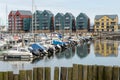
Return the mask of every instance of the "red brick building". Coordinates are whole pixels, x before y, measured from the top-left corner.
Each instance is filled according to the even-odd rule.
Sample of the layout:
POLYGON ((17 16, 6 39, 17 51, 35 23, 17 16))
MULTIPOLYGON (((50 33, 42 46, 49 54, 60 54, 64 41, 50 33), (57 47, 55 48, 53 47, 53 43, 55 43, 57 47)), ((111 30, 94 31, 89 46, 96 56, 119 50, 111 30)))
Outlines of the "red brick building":
POLYGON ((15 15, 16 11, 11 11, 8 16, 8 30, 12 32, 13 31, 15 31, 15 15))
POLYGON ((23 19, 28 18, 32 18, 32 14, 31 11, 23 10, 19 10, 15 11, 11 11, 8 16, 9 29, 8 27, 9 31, 10 32, 19 32, 23 31, 23 19))

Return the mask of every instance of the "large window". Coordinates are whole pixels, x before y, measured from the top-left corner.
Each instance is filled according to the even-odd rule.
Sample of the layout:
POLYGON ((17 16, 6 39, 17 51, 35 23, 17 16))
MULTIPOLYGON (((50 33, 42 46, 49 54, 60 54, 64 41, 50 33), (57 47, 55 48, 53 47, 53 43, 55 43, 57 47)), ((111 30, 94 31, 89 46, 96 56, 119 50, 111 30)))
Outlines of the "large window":
POLYGON ((104 29, 101 30, 104 31, 104 29))
POLYGON ((109 23, 109 22, 107 22, 106 24, 108 27, 109 23))
POLYGON ((97 25, 100 25, 100 23, 98 22, 94 23, 97 25))
POLYGON ((80 17, 80 19, 85 19, 82 17, 80 17))
POLYGON ((103 28, 104 28, 104 26, 100 26, 103 28))
POLYGON ((106 27, 109 28, 109 26, 106 27))
POLYGON ((104 26, 104 23, 102 21, 102 26, 104 26))
POLYGON ((117 23, 115 22, 111 22, 111 25, 115 25, 117 23))

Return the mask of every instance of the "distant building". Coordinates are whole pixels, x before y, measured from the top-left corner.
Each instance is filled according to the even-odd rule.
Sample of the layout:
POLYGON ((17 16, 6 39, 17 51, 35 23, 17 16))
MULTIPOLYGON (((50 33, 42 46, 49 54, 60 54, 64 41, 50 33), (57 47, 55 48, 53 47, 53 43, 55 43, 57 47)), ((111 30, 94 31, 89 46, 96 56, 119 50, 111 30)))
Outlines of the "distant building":
POLYGON ((23 22, 24 18, 32 18, 32 14, 31 11, 23 10, 19 10, 15 11, 11 11, 9 14, 8 21, 9 19, 8 23, 9 21, 9 30, 12 32, 23 32, 23 22))
MULTIPOLYGON (((43 11, 36 10, 33 15, 33 20, 32 18, 33 22, 33 30, 38 32, 40 29, 41 31, 40 24, 42 21, 40 21, 41 16, 42 12, 43 11)), ((32 25, 31 24, 31 26, 32 26, 32 25)))
POLYGON ((23 29, 25 32, 29 32, 31 28, 31 24, 32 20, 31 18, 24 18, 23 21, 23 29))
POLYGON ((51 11, 47 10, 44 10, 41 15, 40 20, 40 29, 42 33, 43 31, 46 32, 53 32, 54 30, 54 15, 51 11))
POLYGON ((8 16, 8 31, 10 32, 14 32, 16 28, 14 27, 16 27, 15 24, 15 17, 16 11, 11 11, 8 16))
POLYGON ((80 13, 76 18, 76 26, 77 32, 85 32, 90 31, 90 20, 88 16, 84 13, 80 13))
POLYGON ((95 32, 105 32, 114 31, 112 32, 117 31, 118 31, 118 16, 116 15, 96 15, 95 18, 94 24, 94 28, 95 32))
POLYGON ((64 14, 62 13, 57 13, 55 17, 55 31, 60 32, 64 29, 64 14))
POLYGON ((66 13, 64 16, 64 31, 66 32, 70 32, 70 33, 74 31, 76 31, 75 22, 75 17, 71 14, 73 13, 66 13))

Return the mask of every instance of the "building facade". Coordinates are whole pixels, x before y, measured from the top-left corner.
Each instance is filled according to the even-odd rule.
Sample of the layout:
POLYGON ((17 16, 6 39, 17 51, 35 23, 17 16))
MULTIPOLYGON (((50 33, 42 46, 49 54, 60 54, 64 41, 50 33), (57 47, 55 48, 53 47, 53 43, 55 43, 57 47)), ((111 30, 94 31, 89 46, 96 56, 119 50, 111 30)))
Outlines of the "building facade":
POLYGON ((64 16, 64 32, 68 33, 71 32, 76 31, 75 21, 75 17, 70 13, 66 13, 64 16))
POLYGON ((16 11, 11 11, 8 16, 8 31, 10 32, 14 32, 15 30, 15 15, 16 11))
POLYGON ((32 21, 33 19, 33 25, 32 24, 31 22, 31 26, 33 26, 33 27, 34 33, 35 31, 39 32, 40 28, 40 23, 41 21, 40 20, 42 12, 43 11, 36 10, 34 13, 32 19, 33 17, 32 21))
POLYGON ((16 10, 18 11, 13 11, 15 12, 11 11, 8 18, 9 22, 9 30, 12 32, 23 32, 23 22, 24 18, 32 18, 32 14, 31 11, 23 10, 16 10), (11 24, 12 24, 12 25, 11 26, 11 24))
POLYGON ((23 29, 25 32, 29 32, 31 28, 31 24, 32 20, 31 18, 24 18, 23 21, 23 29))
POLYGON ((80 13, 76 18, 76 26, 77 32, 85 32, 90 31, 90 20, 88 16, 84 13, 80 13))
POLYGON ((57 32, 61 32, 64 28, 64 14, 62 13, 57 13, 55 17, 55 31, 57 32))
POLYGON ((94 31, 97 32, 109 32, 114 31, 112 32, 118 31, 118 16, 116 15, 97 15, 95 16, 94 25, 94 31))
POLYGON ((41 15, 40 20, 40 29, 42 33, 42 31, 46 32, 50 32, 54 31, 54 16, 52 12, 48 10, 44 10, 41 15))

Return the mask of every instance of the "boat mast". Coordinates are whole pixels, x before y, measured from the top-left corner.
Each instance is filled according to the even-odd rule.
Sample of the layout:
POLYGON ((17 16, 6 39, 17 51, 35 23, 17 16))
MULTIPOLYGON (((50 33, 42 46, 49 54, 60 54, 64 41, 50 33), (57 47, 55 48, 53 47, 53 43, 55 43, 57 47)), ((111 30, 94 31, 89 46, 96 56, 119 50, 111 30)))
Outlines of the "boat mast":
MULTIPOLYGON (((36 22, 37 16, 36 18, 37 12, 35 12, 35 29, 35 33, 37 33, 37 29, 36 22)), ((35 7, 35 11, 36 11, 36 5, 35 7)))
POLYGON ((7 21, 7 3, 6 6, 6 30, 8 28, 7 21))
POLYGON ((32 0, 32 20, 31 29, 33 35, 33 10, 34 0, 32 0))

